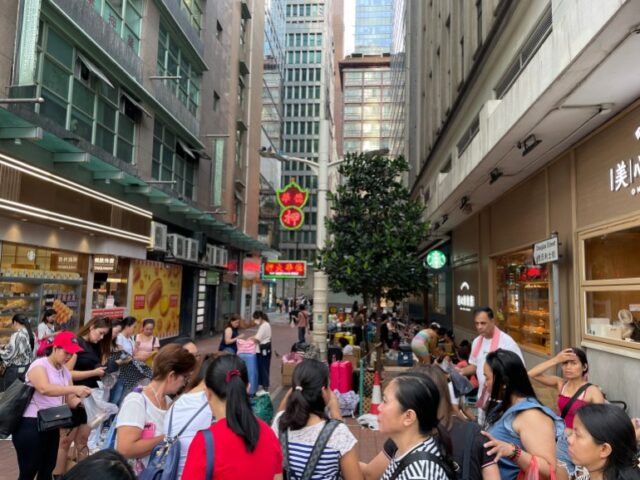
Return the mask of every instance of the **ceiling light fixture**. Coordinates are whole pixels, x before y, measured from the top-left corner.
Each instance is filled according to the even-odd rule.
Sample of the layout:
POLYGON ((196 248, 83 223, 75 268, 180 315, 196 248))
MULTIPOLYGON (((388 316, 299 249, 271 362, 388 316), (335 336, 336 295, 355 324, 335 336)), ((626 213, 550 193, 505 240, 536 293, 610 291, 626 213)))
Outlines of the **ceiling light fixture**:
POLYGON ((490 173, 490 180, 489 184, 493 184, 494 183, 500 178, 503 176, 503 172, 498 168, 496 166, 490 173))
POLYGON ((517 143, 517 148, 522 150, 522 156, 524 157, 538 146, 542 141, 538 139, 533 133, 521 141, 517 143))

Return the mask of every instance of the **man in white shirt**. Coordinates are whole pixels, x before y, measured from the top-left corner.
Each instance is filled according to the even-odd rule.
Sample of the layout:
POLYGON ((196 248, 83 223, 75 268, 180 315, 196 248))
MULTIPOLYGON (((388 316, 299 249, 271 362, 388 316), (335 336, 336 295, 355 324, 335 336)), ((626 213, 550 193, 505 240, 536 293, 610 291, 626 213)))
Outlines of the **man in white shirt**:
MULTIPOLYGON (((488 400, 489 393, 484 390, 485 383, 484 366, 488 353, 500 349, 512 351, 520 357, 524 365, 524 360, 520 349, 511 336, 504 332, 500 331, 496 324, 493 310, 488 307, 479 307, 474 310, 474 324, 479 335, 473 340, 469 361, 469 365, 461 369, 460 373, 466 376, 476 375, 479 383, 478 396, 478 402, 480 407, 488 400)), ((481 424, 484 419, 483 410, 479 407, 478 416, 478 420, 481 424)))

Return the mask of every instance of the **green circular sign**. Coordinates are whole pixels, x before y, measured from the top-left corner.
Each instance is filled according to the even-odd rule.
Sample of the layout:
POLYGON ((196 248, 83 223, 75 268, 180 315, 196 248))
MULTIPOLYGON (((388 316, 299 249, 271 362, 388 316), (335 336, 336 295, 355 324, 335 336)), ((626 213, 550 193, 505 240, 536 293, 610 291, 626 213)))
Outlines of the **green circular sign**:
POLYGON ((432 250, 427 254, 425 263, 429 268, 436 269, 440 269, 446 265, 447 257, 442 251, 438 250, 432 250))

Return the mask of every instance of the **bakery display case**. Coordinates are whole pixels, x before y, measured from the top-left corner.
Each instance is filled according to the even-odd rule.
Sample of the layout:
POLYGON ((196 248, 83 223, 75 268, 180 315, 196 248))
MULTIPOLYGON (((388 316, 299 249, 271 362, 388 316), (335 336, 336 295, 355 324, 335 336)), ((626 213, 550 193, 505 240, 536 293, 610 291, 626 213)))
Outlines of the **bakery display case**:
MULTIPOLYGON (((86 271, 87 265, 86 255, 35 247, 7 242, 3 242, 1 246, 0 267, 0 337, 11 335, 11 318, 18 313, 26 315, 30 319, 33 330, 37 327, 45 309, 50 308, 56 311, 56 323, 63 329, 74 330, 78 328, 82 310, 83 289, 83 280, 80 272, 86 271)), ((4 341, 0 338, 0 344, 4 341)))
POLYGON ((548 271, 546 266, 533 265, 532 248, 519 252, 495 258, 496 300, 496 314, 499 327, 505 331, 522 347, 527 348, 539 353, 550 354, 552 348, 549 293, 550 289, 548 271))

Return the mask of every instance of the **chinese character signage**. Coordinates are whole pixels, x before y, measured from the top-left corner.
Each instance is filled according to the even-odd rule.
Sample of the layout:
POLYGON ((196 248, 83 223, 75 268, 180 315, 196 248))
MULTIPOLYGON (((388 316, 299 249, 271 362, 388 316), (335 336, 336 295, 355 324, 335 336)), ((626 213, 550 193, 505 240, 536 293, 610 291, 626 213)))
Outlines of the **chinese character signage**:
POLYGON ((116 271, 117 261, 117 257, 112 255, 94 255, 93 260, 93 271, 96 272, 107 273, 111 273, 116 271))
POLYGON ((306 278, 307 274, 306 261, 283 261, 269 260, 264 263, 262 277, 264 279, 269 279, 306 278))
POLYGON ((534 244, 534 253, 533 251, 534 263, 537 265, 541 265, 547 263, 558 261, 559 257, 558 240, 555 236, 546 240, 534 244))
POLYGON ((53 265, 53 270, 64 271, 78 271, 78 255, 72 254, 62 253, 52 255, 53 265))
MULTIPOLYGON (((617 192, 629 189, 630 194, 633 196, 640 194, 640 185, 634 186, 635 181, 640 181, 640 155, 633 159, 622 160, 609 170, 609 187, 611 192, 617 192)), ((634 133, 636 140, 640 141, 640 127, 638 127, 634 133)))
POLYGON ((280 223, 285 229, 292 230, 296 230, 302 227, 304 223, 304 213, 302 209, 307 203, 309 196, 309 190, 301 188, 295 181, 292 181, 282 189, 277 191, 277 199, 281 207, 280 216, 280 223))

